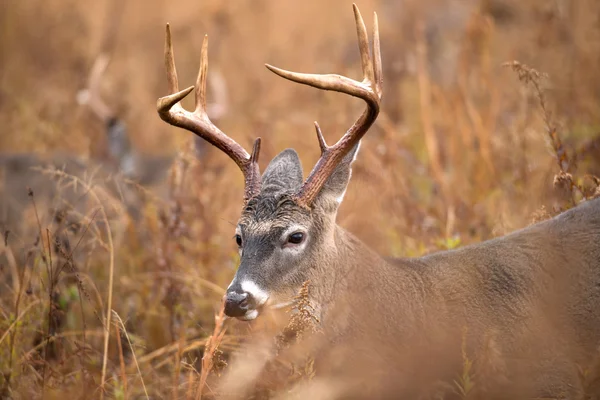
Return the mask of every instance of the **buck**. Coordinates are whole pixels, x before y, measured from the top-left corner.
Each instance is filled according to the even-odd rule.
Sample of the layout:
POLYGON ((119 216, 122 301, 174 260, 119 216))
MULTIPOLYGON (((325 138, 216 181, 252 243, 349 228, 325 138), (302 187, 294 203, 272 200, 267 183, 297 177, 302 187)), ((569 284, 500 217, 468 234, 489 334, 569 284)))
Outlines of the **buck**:
POLYGON ((305 181, 297 152, 287 148, 273 159, 261 175, 259 168, 260 138, 256 139, 251 153, 222 132, 209 119, 206 112, 207 36, 203 43, 197 84, 179 91, 169 24, 166 28, 165 61, 170 94, 157 100, 157 110, 163 121, 192 132, 227 154, 243 172, 245 187, 243 206, 235 233, 240 256, 239 267, 225 294, 225 315, 243 320, 253 320, 270 307, 291 301, 303 283, 310 280, 310 298, 327 342, 317 349, 317 374, 347 378, 335 396, 329 391, 328 397, 375 397, 417 393, 420 384, 445 379, 452 381, 462 370, 461 342, 471 349, 492 347, 498 361, 490 379, 505 389, 528 388, 536 394, 555 397, 580 395, 582 386, 577 369, 591 365, 600 343, 600 199, 590 200, 554 218, 494 240, 412 259, 385 259, 373 251, 336 223, 336 215, 344 197, 360 142, 378 116, 382 95, 382 73, 377 14, 374 18, 372 50, 359 8, 354 7, 363 77, 361 82, 343 76, 296 73, 266 65, 270 71, 291 81, 356 97, 366 102, 366 109, 336 144, 327 146, 318 124, 314 123, 322 155, 305 181), (179 102, 195 89, 195 111, 185 111, 179 102), (368 390, 357 382, 369 383, 368 390))

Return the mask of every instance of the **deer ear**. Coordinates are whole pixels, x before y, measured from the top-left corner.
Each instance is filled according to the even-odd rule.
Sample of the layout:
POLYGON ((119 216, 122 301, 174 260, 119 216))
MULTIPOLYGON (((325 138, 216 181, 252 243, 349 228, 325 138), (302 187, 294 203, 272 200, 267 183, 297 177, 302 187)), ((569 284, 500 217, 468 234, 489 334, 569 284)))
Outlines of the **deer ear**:
POLYGON ((342 160, 328 179, 319 193, 316 200, 322 207, 336 211, 343 200, 345 193, 351 177, 351 166, 357 156, 360 146, 360 141, 342 160))
POLYGON ((280 153, 270 162, 262 176, 262 187, 261 192, 264 194, 272 194, 285 191, 297 191, 301 187, 303 180, 303 173, 301 163, 298 155, 294 149, 286 149, 280 153))

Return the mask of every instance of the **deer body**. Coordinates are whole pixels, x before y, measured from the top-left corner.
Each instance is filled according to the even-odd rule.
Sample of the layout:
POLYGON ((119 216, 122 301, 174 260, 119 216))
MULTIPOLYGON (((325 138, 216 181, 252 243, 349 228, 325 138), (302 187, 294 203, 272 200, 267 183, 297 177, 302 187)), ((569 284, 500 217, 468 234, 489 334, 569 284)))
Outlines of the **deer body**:
MULTIPOLYGON (((225 296, 224 314, 243 320, 254 320, 268 309, 291 303, 305 282, 310 281, 310 300, 323 333, 307 346, 317 363, 317 373, 336 389, 322 398, 411 398, 442 382, 451 382, 471 369, 469 355, 476 354, 478 364, 487 377, 477 385, 489 388, 488 397, 509 397, 524 394, 574 397, 582 393, 578 370, 592 364, 600 340, 600 199, 589 201, 557 217, 494 240, 414 259, 384 259, 336 224, 336 217, 351 177, 351 168, 362 138, 378 115, 382 92, 381 59, 376 15, 374 21, 372 49, 358 7, 354 7, 364 80, 359 82, 343 76, 294 73, 267 65, 272 72, 294 82, 350 95, 365 100, 366 110, 336 144, 328 147, 317 124, 316 129, 322 156, 306 179, 297 153, 289 148, 274 158, 261 175, 259 168, 260 138, 250 153, 220 130, 209 119, 206 112, 207 38, 203 45, 199 73, 195 87, 179 90, 169 26, 166 33, 165 58, 170 94, 157 101, 159 117, 171 124, 189 130, 226 153, 244 173, 245 185, 244 204, 235 234, 241 262, 225 296), (179 102, 195 89, 196 107, 193 112, 185 111, 179 102)), ((299 398, 315 397, 309 382, 307 392, 300 391, 299 398)), ((232 378, 224 381, 234 384, 244 379, 232 378)))
POLYGON ((272 161, 263 176, 263 192, 248 204, 240 220, 238 231, 242 231, 243 245, 240 265, 228 293, 248 291, 253 300, 248 309, 231 307, 229 313, 242 319, 254 319, 265 303, 291 298, 301 282, 310 281, 311 302, 325 334, 314 350, 318 371, 344 376, 342 397, 370 398, 375 392, 361 392, 363 386, 380 378, 378 387, 386 392, 415 394, 441 379, 451 383, 461 373, 462 363, 461 347, 464 339, 472 357, 493 347, 490 363, 500 370, 484 382, 497 391, 511 389, 511 394, 529 391, 534 395, 574 394, 581 390, 577 369, 592 366, 600 340, 600 199, 589 201, 552 219, 496 239, 450 251, 436 253, 420 258, 384 259, 334 222, 337 200, 344 192, 350 176, 351 154, 340 164, 317 198, 318 212, 309 213, 291 204, 285 209, 288 195, 297 189, 298 182, 281 177, 297 175, 299 165, 295 152, 286 150, 272 161), (296 259, 294 254, 270 254, 269 243, 281 241, 288 233, 268 237, 280 226, 289 226, 288 219, 294 222, 292 230, 304 230, 308 236, 302 259, 296 259))
MULTIPOLYGON (((462 336, 466 327, 468 346, 473 353, 486 345, 485 340, 491 340, 504 373, 514 389, 519 380, 526 378, 535 394, 577 393, 579 382, 577 368, 589 367, 596 357, 600 336, 600 199, 596 199, 549 220, 490 241, 413 259, 382 259, 337 225, 335 246, 327 250, 335 255, 335 262, 315 267, 308 276, 314 296, 311 300, 318 306, 327 338, 344 342, 349 354, 338 358, 338 368, 348 373, 348 360, 354 360, 353 366, 364 364, 366 369, 357 368, 355 378, 371 379, 374 369, 389 374, 388 390, 406 389, 416 376, 426 381, 419 381, 418 390, 435 379, 445 376, 450 382, 460 374, 462 336), (423 362, 429 358, 439 365, 423 362)), ((326 344, 321 354, 323 372, 334 368, 326 344)))

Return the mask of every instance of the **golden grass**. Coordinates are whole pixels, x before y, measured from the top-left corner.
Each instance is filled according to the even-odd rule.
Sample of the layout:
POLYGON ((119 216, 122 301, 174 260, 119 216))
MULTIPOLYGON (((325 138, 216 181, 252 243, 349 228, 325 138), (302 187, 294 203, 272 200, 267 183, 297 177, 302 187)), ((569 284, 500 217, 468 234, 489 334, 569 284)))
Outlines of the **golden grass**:
MULTIPOLYGON (((360 69, 349 3, 340 0, 295 2, 255 1, 130 1, 124 6, 121 25, 114 35, 111 64, 101 91, 126 122, 136 147, 149 154, 176 154, 170 178, 158 187, 138 188, 135 182, 124 183, 143 195, 139 221, 129 219, 120 196, 111 195, 95 165, 108 162, 103 127, 74 100, 105 38, 107 3, 33 0, 0 4, 0 150, 11 153, 30 152, 49 157, 61 152, 83 156, 92 165, 86 178, 44 168, 37 171, 65 191, 74 190, 91 203, 70 211, 85 229, 64 234, 75 249, 56 253, 52 247, 59 235, 47 203, 35 192, 36 208, 24 202, 25 211, 18 227, 11 226, 0 257, 8 255, 6 266, 0 266, 0 397, 25 398, 214 398, 220 372, 231 353, 242 346, 251 327, 233 320, 225 324, 218 304, 236 268, 237 255, 232 237, 244 188, 238 169, 221 154, 209 149, 201 160, 194 160, 189 135, 161 122, 155 111, 155 100, 166 93, 162 53, 164 23, 170 22, 176 42, 181 87, 194 83, 202 37, 208 32, 211 42, 209 71, 218 70, 226 77, 230 109, 217 125, 248 148, 255 136, 263 137, 261 167, 286 146, 299 150, 307 173, 320 154, 311 121, 318 120, 328 142, 334 142, 362 109, 359 101, 286 83, 265 71, 264 62, 305 72, 337 72, 356 77, 360 69)), ((379 13, 384 67, 384 94, 382 114, 364 141, 338 222, 382 255, 413 256, 488 239, 545 218, 588 197, 599 195, 600 149, 596 146, 600 113, 600 30, 593 16, 600 12, 600 4, 592 0, 565 2, 498 0, 454 2, 443 0, 404 2, 366 0, 359 4, 362 14, 379 13), (529 86, 523 84, 502 63, 517 59, 511 66, 529 86)), ((18 198, 30 182, 8 187, 7 172, 0 169, 0 198, 18 198)), ((465 354, 465 375, 456 378, 462 395, 467 398, 473 366, 465 354)), ((294 380, 312 379, 310 359, 295 373, 294 380)))

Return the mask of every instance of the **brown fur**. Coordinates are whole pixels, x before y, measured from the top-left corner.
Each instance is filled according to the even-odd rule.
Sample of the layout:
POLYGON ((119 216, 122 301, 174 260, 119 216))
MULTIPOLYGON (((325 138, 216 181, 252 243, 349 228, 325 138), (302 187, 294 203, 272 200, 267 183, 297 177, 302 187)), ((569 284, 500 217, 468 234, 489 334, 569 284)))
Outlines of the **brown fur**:
MULTIPOLYGON (((440 381, 451 383, 460 375, 464 356, 460 345, 465 340, 467 354, 477 359, 479 371, 490 370, 485 378, 480 371, 478 388, 493 397, 510 397, 516 393, 557 397, 581 395, 582 389, 578 371, 592 365, 600 342, 600 253, 600 199, 591 200, 552 219, 487 242, 413 259, 384 259, 372 251, 351 234, 335 224, 337 205, 336 198, 349 181, 351 160, 349 156, 337 170, 347 179, 332 178, 309 213, 284 195, 273 191, 252 201, 239 220, 251 255, 244 248, 239 274, 252 280, 270 294, 270 303, 291 297, 305 280, 311 282, 311 300, 324 333, 313 346, 319 379, 316 384, 343 382, 334 387, 344 388, 338 396, 363 398, 394 396, 401 393, 414 395, 440 381), (280 237, 269 233, 292 223, 306 227, 308 242, 301 257, 295 258, 271 247, 280 237)), ((279 156, 265 172, 267 182, 273 169, 287 157, 279 156)), ((280 181, 281 187, 295 188, 293 181, 280 181)), ((289 159, 284 168, 299 168, 289 159)))

